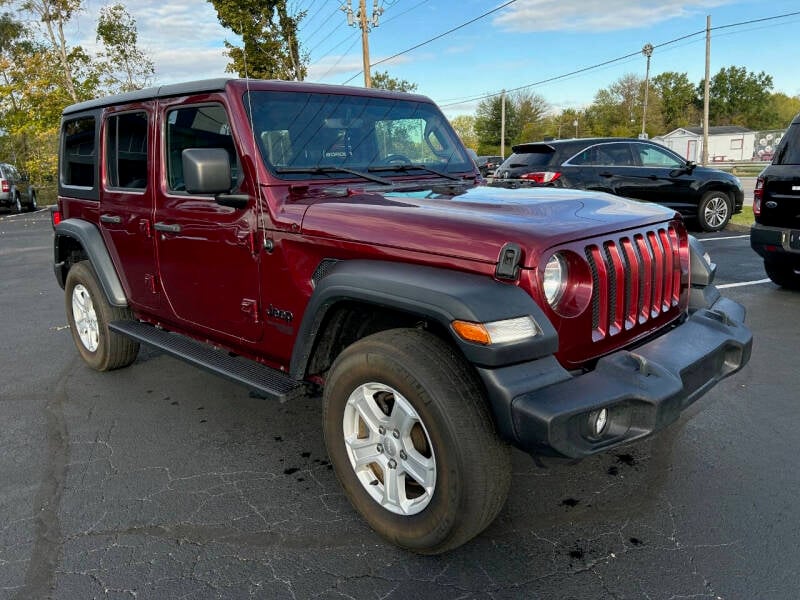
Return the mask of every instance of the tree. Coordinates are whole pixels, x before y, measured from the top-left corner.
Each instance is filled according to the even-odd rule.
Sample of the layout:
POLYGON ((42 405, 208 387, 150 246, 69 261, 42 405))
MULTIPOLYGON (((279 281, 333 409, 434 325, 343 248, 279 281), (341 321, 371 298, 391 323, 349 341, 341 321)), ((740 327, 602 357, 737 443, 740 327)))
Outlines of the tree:
POLYGON ((138 35, 135 19, 130 15, 122 4, 114 4, 100 9, 97 27, 97 41, 102 43, 104 49, 100 54, 107 87, 114 92, 122 92, 140 89, 149 85, 155 71, 153 62, 138 45, 138 35))
MULTIPOLYGON (((499 154, 501 145, 502 115, 502 107, 503 99, 501 95, 495 95, 481 101, 476 109, 475 130, 479 141, 477 153, 484 155, 499 154)), ((519 134, 518 118, 515 104, 506 97, 505 106, 505 136, 506 144, 510 145, 512 140, 516 139, 519 134)))
MULTIPOLYGON (((592 135, 619 137, 636 137, 641 131, 645 81, 636 74, 626 74, 607 88, 597 91, 593 104, 585 112, 585 126, 583 135, 592 135)), ((660 99, 657 94, 648 94, 648 101, 646 131, 652 134, 663 129, 661 114, 660 99)))
POLYGON ((478 136, 475 131, 475 126, 476 118, 471 115, 459 115, 450 120, 452 126, 460 138, 462 142, 466 147, 471 148, 477 151, 479 144, 478 136))
POLYGON ((237 73, 241 77, 292 80, 303 80, 307 73, 308 55, 301 52, 297 31, 300 22, 305 15, 304 10, 293 16, 288 15, 286 0, 208 0, 215 7, 220 24, 242 37, 244 48, 225 42, 231 62, 226 71, 237 73))
POLYGON ((76 68, 72 61, 76 58, 71 52, 68 46, 64 30, 65 25, 69 22, 74 14, 81 8, 82 0, 26 0, 21 3, 20 9, 36 16, 44 26, 44 30, 52 48, 55 52, 55 57, 60 65, 63 84, 73 102, 77 102, 80 98, 76 89, 73 70, 76 68))
MULTIPOLYGON (((763 72, 757 74, 749 72, 745 67, 730 66, 722 69, 711 79, 709 97, 709 120, 712 125, 738 125, 756 129, 768 128, 776 119, 770 100, 770 91, 773 85, 772 77, 763 72)), ((703 81, 698 86, 698 96, 702 97, 703 81)))
POLYGON ((783 93, 773 93, 770 98, 771 110, 775 115, 775 122, 769 128, 781 129, 788 126, 791 121, 800 111, 800 96, 791 97, 783 93))
POLYGON ((417 90, 417 84, 409 82, 407 80, 394 78, 389 75, 388 71, 378 72, 377 71, 372 73, 371 79, 373 88, 395 91, 406 92, 413 92, 417 90))
POLYGON ((545 118, 551 108, 543 96, 531 91, 522 90, 515 93, 511 99, 514 105, 519 127, 518 135, 513 139, 513 143, 521 143, 538 140, 544 137, 547 126, 545 118))
POLYGON ((701 101, 698 97, 696 88, 689 80, 686 73, 665 72, 655 76, 652 80, 652 87, 661 101, 661 109, 664 126, 666 132, 672 131, 678 128, 700 123, 701 119, 701 101))

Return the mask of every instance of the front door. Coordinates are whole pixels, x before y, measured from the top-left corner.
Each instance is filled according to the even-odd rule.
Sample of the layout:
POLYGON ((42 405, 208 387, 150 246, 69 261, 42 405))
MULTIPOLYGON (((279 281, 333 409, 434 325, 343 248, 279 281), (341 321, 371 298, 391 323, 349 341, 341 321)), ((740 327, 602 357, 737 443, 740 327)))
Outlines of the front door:
POLYGON ((253 200, 244 210, 221 206, 210 196, 193 195, 186 192, 183 178, 182 151, 188 148, 225 148, 231 158, 232 188, 240 185, 240 158, 224 105, 221 101, 193 103, 178 100, 161 104, 159 111, 163 139, 161 181, 155 209, 154 226, 160 274, 165 295, 174 318, 193 329, 240 341, 254 342, 260 339, 263 327, 259 312, 259 267, 255 241, 256 218, 253 200))

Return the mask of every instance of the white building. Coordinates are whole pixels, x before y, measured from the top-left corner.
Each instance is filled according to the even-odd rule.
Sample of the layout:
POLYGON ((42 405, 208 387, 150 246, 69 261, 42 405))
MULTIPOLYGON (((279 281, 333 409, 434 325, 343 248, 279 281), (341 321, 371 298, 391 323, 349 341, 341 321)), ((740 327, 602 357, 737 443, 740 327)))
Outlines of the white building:
MULTIPOLYGON (((730 161, 749 160, 753 159, 756 132, 740 126, 711 126, 709 130, 709 144, 708 159, 710 163, 730 161)), ((703 127, 688 127, 677 129, 665 135, 654 137, 653 140, 668 147, 688 160, 698 162, 702 159, 703 137, 703 127)))

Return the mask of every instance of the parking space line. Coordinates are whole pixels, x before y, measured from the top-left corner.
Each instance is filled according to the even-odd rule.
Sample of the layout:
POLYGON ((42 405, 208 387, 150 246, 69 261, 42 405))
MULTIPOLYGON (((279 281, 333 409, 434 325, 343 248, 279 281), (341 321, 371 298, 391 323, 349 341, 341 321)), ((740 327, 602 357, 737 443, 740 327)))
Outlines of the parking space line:
POLYGON ((748 238, 751 236, 748 234, 746 235, 731 236, 721 237, 714 237, 702 238, 701 241, 711 241, 726 240, 737 239, 748 238))
POLYGON ((764 279, 744 282, 717 285, 717 289, 722 289, 738 287, 768 283, 771 281, 768 277, 764 279))

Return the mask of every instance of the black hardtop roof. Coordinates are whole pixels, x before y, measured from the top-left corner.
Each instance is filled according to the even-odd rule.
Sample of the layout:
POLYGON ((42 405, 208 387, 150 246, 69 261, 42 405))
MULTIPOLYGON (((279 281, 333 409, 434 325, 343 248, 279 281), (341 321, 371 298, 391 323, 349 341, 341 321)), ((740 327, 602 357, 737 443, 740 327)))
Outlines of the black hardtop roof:
POLYGON ((254 90, 267 90, 330 93, 341 93, 393 98, 400 98, 433 103, 430 99, 421 95, 392 91, 362 88, 354 86, 344 86, 291 81, 224 78, 215 78, 153 87, 99 98, 67 106, 62 114, 66 115, 98 108, 144 101, 156 98, 162 98, 223 91, 230 85, 239 86, 243 89, 249 86, 254 90))

